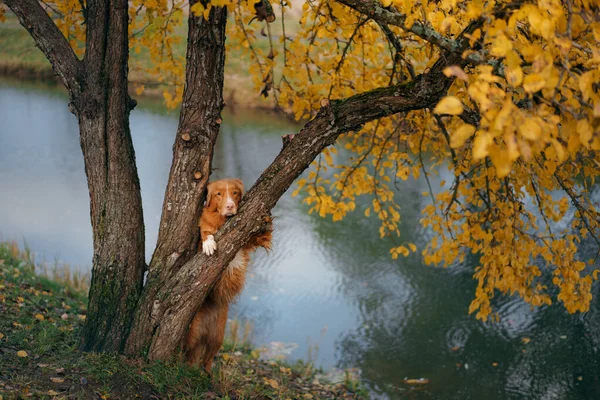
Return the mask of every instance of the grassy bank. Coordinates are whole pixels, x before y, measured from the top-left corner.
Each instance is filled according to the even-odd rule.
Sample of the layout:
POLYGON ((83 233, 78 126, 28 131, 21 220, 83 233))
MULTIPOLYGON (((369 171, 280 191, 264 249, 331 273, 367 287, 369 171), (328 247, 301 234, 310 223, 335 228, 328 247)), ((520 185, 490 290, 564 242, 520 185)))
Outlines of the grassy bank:
MULTIPOLYGON (((0 23, 0 75, 23 80, 41 80, 47 82, 53 81, 58 83, 58 79, 54 74, 49 62, 28 33, 18 22, 15 16, 9 12, 4 23, 0 23)), ((247 54, 243 54, 238 50, 227 54, 225 69, 224 98, 227 105, 234 107, 251 109, 255 108, 268 109, 274 109, 273 95, 265 99, 253 87, 249 73, 250 61, 247 54)), ((165 87, 157 84, 154 77, 145 72, 145 67, 151 64, 150 56, 147 51, 137 52, 131 51, 130 56, 130 88, 134 97, 141 97, 134 90, 143 84, 145 89, 141 96, 162 98, 165 87)), ((186 49, 186 41, 182 40, 174 46, 174 53, 184 56, 186 49)), ((184 26, 178 28, 175 34, 183 37, 188 30, 184 26)), ((269 44, 262 39, 256 46, 266 48, 269 44)))
POLYGON ((211 377, 175 360, 168 363, 129 359, 116 354, 81 353, 77 349, 79 333, 86 316, 85 282, 80 279, 73 280, 72 275, 54 272, 47 276, 37 273, 29 251, 22 251, 13 243, 0 243, 0 400, 19 398, 83 398, 122 399, 145 398, 253 399, 356 399, 364 397, 357 382, 349 379, 337 384, 320 382, 315 369, 302 362, 290 365, 279 362, 261 360, 259 351, 250 347, 239 332, 243 329, 232 329, 224 349, 219 355, 211 377))

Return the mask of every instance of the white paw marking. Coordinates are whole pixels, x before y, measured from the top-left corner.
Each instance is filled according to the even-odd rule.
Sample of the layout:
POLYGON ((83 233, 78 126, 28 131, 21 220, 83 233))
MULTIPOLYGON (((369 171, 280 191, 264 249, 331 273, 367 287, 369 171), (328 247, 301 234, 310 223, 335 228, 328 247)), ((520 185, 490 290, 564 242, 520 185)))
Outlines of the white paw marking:
POLYGON ((217 247, 216 243, 214 239, 213 235, 209 235, 205 241, 203 241, 202 246, 203 252, 207 255, 212 255, 216 251, 217 247))

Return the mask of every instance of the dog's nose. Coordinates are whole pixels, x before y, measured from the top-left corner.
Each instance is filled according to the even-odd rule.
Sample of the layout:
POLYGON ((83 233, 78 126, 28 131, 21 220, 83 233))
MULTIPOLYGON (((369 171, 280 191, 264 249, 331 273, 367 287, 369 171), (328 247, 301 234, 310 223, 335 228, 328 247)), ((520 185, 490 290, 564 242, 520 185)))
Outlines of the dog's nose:
POLYGON ((234 210, 235 206, 235 204, 232 200, 228 200, 226 203, 225 207, 227 211, 229 211, 234 210))

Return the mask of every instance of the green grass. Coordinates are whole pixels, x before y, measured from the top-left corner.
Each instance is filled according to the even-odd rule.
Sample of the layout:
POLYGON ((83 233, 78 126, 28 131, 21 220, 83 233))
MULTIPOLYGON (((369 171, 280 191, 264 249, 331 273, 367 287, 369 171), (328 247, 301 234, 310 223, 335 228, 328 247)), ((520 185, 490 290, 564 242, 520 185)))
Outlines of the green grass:
POLYGON ((46 69, 50 68, 50 64, 43 53, 36 47, 34 42, 27 31, 19 26, 8 22, 4 25, 0 24, 0 50, 3 62, 8 62, 16 64, 26 64, 38 70, 46 69))
POLYGON ((357 399, 366 397, 360 383, 353 379, 335 385, 324 382, 314 383, 317 371, 310 363, 298 362, 290 365, 280 362, 259 360, 260 351, 250 346, 251 325, 234 321, 230 324, 228 336, 223 350, 218 356, 211 376, 176 359, 170 362, 150 362, 140 359, 127 358, 119 354, 85 353, 78 351, 79 334, 85 320, 86 312, 85 277, 73 279, 75 275, 69 272, 57 273, 58 265, 49 277, 36 273, 36 266, 28 249, 22 250, 14 243, 0 243, 0 396, 2 400, 16 398, 105 398, 128 399, 134 398, 239 399, 357 399), (58 276, 60 281, 53 280, 52 276, 58 276))

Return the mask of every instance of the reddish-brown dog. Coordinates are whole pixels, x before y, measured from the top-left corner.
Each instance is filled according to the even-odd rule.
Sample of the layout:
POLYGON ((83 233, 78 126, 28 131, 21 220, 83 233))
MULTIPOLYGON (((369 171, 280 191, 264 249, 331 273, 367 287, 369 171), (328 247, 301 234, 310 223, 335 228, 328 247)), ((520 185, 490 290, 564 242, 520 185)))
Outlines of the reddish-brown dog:
MULTIPOLYGON (((194 365, 201 365, 210 373, 213 360, 223 342, 229 305, 242 290, 245 282, 246 269, 250 260, 250 252, 259 247, 270 249, 272 232, 270 228, 264 232, 251 239, 236 255, 213 288, 191 322, 184 344, 184 349, 188 363, 194 365)), ((242 181, 238 179, 222 179, 209 184, 207 198, 200 220, 201 240, 198 250, 210 256, 217 251, 217 245, 213 235, 225 222, 227 218, 235 215, 244 190, 242 181)))

